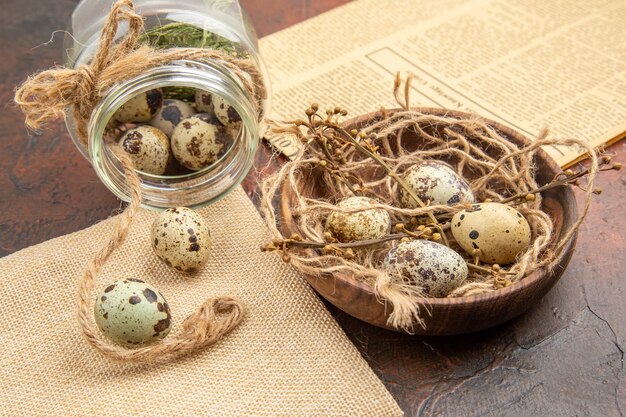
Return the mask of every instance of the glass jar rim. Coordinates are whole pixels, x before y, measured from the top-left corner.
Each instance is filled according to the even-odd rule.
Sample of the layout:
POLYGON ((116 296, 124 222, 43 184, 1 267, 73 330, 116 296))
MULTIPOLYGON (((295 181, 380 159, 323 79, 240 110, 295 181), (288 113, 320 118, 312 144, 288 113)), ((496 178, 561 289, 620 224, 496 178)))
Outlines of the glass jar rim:
MULTIPOLYGON (((251 167, 259 140, 259 125, 255 102, 236 75, 219 62, 208 60, 204 62, 181 60, 146 70, 140 75, 117 85, 111 89, 95 108, 89 122, 88 131, 89 139, 87 149, 79 145, 82 154, 90 160, 99 179, 119 198, 125 201, 129 200, 128 184, 123 179, 119 162, 107 145, 103 137, 106 125, 118 108, 129 99, 148 90, 170 86, 195 88, 219 95, 224 101, 235 109, 242 119, 242 128, 234 143, 220 159, 202 170, 180 175, 156 175, 137 171, 142 179, 142 206, 151 209, 163 209, 177 204, 168 204, 168 198, 158 197, 159 192, 165 196, 200 190, 204 186, 211 184, 220 186, 216 189, 206 191, 206 199, 200 197, 184 205, 188 207, 199 207, 214 203, 223 197, 241 182, 251 167), (168 187, 177 183, 190 182, 193 184, 179 187, 168 187), (233 156, 234 152, 241 152, 233 156)), ((180 201, 172 198, 172 203, 180 201)))

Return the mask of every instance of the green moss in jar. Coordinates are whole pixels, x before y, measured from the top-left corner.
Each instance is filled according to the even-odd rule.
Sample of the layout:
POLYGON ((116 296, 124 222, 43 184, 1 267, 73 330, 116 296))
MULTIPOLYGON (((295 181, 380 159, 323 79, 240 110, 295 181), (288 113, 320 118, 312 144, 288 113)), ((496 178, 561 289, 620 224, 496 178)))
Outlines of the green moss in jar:
MULTIPOLYGON (((168 24, 148 30, 140 36, 139 43, 149 45, 154 48, 160 49, 164 49, 180 47, 204 48, 223 51, 233 56, 246 59, 249 55, 242 47, 239 43, 231 41, 221 36, 190 24, 176 22, 168 24)), ((170 99, 176 99, 188 102, 194 102, 195 90, 189 88, 172 86, 164 88, 164 97, 170 99)))

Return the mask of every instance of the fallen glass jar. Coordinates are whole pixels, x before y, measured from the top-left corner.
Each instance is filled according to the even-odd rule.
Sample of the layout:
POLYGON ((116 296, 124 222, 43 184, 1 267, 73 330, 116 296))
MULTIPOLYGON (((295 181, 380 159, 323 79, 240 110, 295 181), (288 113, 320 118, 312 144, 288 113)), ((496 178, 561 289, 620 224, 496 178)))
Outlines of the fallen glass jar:
MULTIPOLYGON (((220 59, 184 59, 149 68, 139 75, 114 85, 95 106, 88 122, 88 141, 83 141, 77 131, 76 119, 70 110, 66 112, 66 125, 75 144, 90 162, 101 181, 119 198, 126 201, 130 200, 130 189, 120 162, 111 149, 111 143, 118 143, 134 158, 149 158, 155 152, 140 148, 148 142, 147 131, 153 143, 168 151, 165 168, 151 169, 157 162, 135 166, 141 178, 142 206, 156 209, 177 206, 198 207, 210 204, 223 197, 240 183, 252 166, 260 135, 260 121, 269 108, 267 93, 262 97, 255 96, 247 89, 241 73, 237 74, 220 59), (152 137, 156 126, 161 127, 163 122, 170 122, 172 131, 167 137, 169 143, 165 145, 152 137), (176 143, 173 139, 183 120, 191 130, 178 134, 176 143), (197 144, 205 139, 204 133, 213 138, 208 147, 197 144), (164 110, 167 105, 187 110, 173 112, 164 110), (200 112, 199 118, 190 121, 186 118, 200 112)), ((136 43, 157 49, 196 48, 215 50, 233 57, 251 62, 262 77, 263 91, 267 91, 267 77, 259 54, 256 34, 238 0, 190 0, 176 1, 134 0, 135 12, 143 18, 143 28, 136 43)), ((114 0, 82 0, 72 14, 71 35, 66 36, 67 66, 74 69, 91 62, 98 50, 98 39, 114 0)), ((129 22, 121 21, 115 39, 123 39, 129 31, 129 22)))

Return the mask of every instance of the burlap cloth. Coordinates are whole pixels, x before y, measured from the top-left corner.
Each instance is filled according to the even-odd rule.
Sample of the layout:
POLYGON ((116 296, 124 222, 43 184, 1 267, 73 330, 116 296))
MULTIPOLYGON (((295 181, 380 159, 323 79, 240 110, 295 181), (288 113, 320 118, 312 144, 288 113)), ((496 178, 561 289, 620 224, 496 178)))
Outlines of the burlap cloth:
POLYGON ((107 238, 113 224, 112 218, 87 229, 28 248, 0 260, 0 416, 99 415, 151 416, 328 415, 393 416, 402 414, 392 398, 304 280, 275 254, 261 253, 258 247, 269 239, 262 220, 242 189, 238 188, 225 199, 200 211, 210 222, 214 245, 209 264, 198 275, 186 276, 167 268, 152 252, 149 240, 150 225, 155 213, 141 209, 126 242, 110 259, 97 284, 97 290, 110 281, 132 277, 144 279, 159 288, 170 304, 174 320, 174 328, 206 298, 213 295, 237 296, 247 305, 248 313, 243 323, 214 346, 169 363, 144 365, 120 364, 106 359, 84 342, 77 325, 75 300, 76 284, 88 260, 107 238))

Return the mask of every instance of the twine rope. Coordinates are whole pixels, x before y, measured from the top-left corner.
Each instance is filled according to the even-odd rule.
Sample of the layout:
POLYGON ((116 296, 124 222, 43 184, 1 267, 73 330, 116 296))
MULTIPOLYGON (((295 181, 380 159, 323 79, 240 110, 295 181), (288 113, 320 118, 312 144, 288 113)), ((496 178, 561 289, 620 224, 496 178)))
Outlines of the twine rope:
MULTIPOLYGON (((70 107, 74 116, 78 135, 85 145, 90 140, 87 128, 94 107, 114 85, 132 78, 150 68, 178 60, 217 60, 240 78, 248 93, 260 101, 266 94, 260 73, 252 61, 232 57, 219 51, 191 48, 156 50, 146 46, 137 47, 138 38, 143 28, 143 19, 135 12, 132 0, 119 0, 113 6, 99 37, 99 48, 92 61, 76 69, 58 67, 41 72, 28 78, 16 91, 15 100, 26 116, 26 125, 32 129, 38 129, 48 121, 64 117, 66 108, 70 107), (121 21, 129 21, 129 32, 117 43, 113 43, 121 21)), ((79 281, 77 292, 78 321, 81 331, 88 343, 105 356, 116 361, 133 362, 166 361, 214 344, 240 324, 245 315, 245 308, 238 299, 226 296, 209 298, 193 313, 182 322, 180 332, 153 345, 132 349, 128 349, 114 344, 103 338, 94 321, 91 300, 94 283, 112 253, 124 243, 134 218, 141 205, 141 180, 129 155, 118 144, 112 144, 111 149, 118 159, 124 171, 130 194, 130 201, 126 209, 119 216, 113 232, 105 245, 89 262, 85 272, 79 281)), ((257 107, 257 114, 261 117, 261 109, 257 107)))
POLYGON ((83 334, 88 342, 106 357, 116 360, 130 362, 153 361, 163 361, 187 354, 193 351, 212 345, 236 327, 244 319, 245 309, 238 299, 231 297, 216 297, 207 299, 198 309, 184 320, 181 326, 183 330, 174 337, 169 337, 156 344, 134 349, 128 349, 111 343, 102 337, 93 320, 93 310, 91 306, 91 296, 95 281, 109 257, 125 240, 134 217, 141 205, 140 179, 134 168, 131 158, 119 145, 114 145, 113 151, 122 164, 131 192, 131 200, 128 206, 119 217, 114 230, 105 246, 91 259, 83 276, 78 285, 78 321, 83 334))
MULTIPOLYGON (((589 209, 599 165, 597 151, 580 139, 550 139, 545 128, 532 143, 521 148, 508 140, 481 118, 460 119, 450 116, 437 116, 423 113, 410 106, 410 76, 402 98, 401 83, 397 78, 394 88, 394 95, 402 109, 392 112, 383 109, 367 125, 359 126, 369 140, 379 146, 380 157, 399 175, 412 166, 431 160, 446 160, 462 178, 473 178, 469 183, 477 201, 500 201, 511 195, 524 194, 538 187, 535 178, 536 167, 533 161, 537 152, 546 145, 578 146, 589 155, 590 165, 583 207, 572 227, 554 243, 554 226, 549 216, 541 209, 542 197, 537 193, 534 200, 515 206, 530 223, 533 239, 531 245, 513 264, 506 266, 506 277, 472 271, 465 283, 447 297, 465 297, 492 291, 522 279, 537 270, 554 268, 555 260, 577 232, 589 209), (409 132, 421 138, 419 149, 410 152, 405 149, 403 138, 409 132)), ((310 137, 294 126, 273 124, 274 133, 286 133, 298 136, 301 141, 310 144, 303 147, 295 158, 263 183, 261 209, 275 239, 280 240, 291 237, 283 235, 275 202, 285 183, 293 192, 292 211, 296 228, 304 240, 324 242, 325 220, 332 211, 350 213, 360 209, 341 209, 331 203, 352 196, 352 192, 338 176, 318 165, 326 156, 310 137), (310 184, 305 186, 308 176, 319 177, 318 184, 324 184, 324 198, 310 195, 310 184)), ((290 263, 305 274, 323 279, 339 273, 369 284, 377 296, 393 308, 387 323, 392 326, 410 332, 415 325, 425 326, 421 315, 428 312, 428 299, 420 287, 406 282, 400 276, 391 276, 381 268, 382 260, 392 245, 389 241, 376 247, 357 250, 353 260, 329 253, 293 250, 289 252, 290 263)), ((468 208, 467 204, 430 206, 411 209, 403 208, 399 200, 399 187, 396 181, 382 171, 380 166, 351 147, 341 155, 346 161, 337 167, 345 176, 365 179, 363 185, 368 191, 365 195, 379 201, 371 207, 387 210, 394 223, 406 223, 429 212, 436 212, 440 218, 450 218, 459 211, 468 208)))

